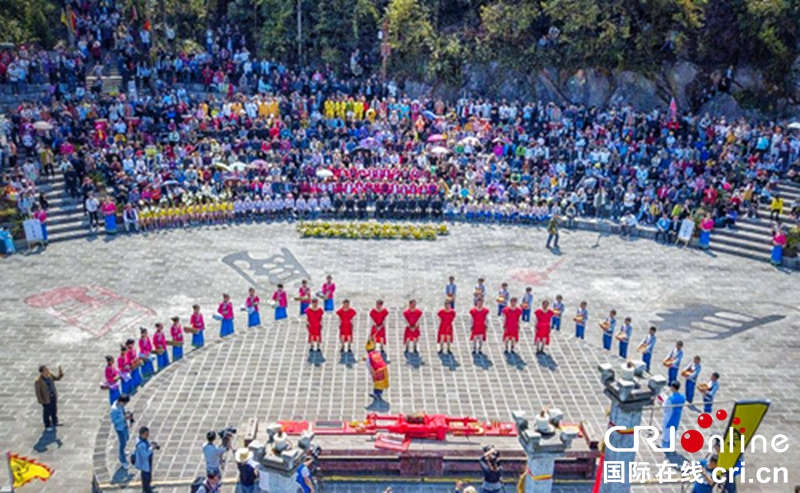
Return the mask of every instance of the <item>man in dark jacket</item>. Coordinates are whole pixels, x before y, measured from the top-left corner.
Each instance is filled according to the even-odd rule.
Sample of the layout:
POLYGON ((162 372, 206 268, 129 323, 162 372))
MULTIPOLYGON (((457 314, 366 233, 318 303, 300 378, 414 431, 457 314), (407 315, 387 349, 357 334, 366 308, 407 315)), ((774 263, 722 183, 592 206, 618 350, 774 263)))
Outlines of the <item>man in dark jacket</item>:
POLYGON ((39 375, 34 384, 37 400, 43 408, 43 420, 46 431, 53 431, 54 427, 58 426, 57 409, 57 392, 55 382, 62 379, 64 374, 60 366, 59 371, 57 376, 53 375, 45 364, 39 367, 39 375))

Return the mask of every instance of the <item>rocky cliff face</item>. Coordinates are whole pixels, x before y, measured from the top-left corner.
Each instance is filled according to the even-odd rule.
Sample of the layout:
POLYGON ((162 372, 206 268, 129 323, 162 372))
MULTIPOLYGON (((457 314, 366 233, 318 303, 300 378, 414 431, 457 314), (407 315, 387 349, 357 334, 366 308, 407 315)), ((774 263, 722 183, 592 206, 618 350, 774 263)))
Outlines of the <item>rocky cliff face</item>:
POLYGON ((510 71, 495 64, 465 67, 464 84, 459 87, 413 83, 405 85, 406 92, 413 97, 429 96, 454 97, 463 93, 478 97, 504 98, 510 100, 538 100, 560 104, 569 103, 591 107, 602 107, 630 105, 639 110, 666 109, 674 96, 679 111, 707 112, 734 118, 744 116, 777 117, 783 119, 800 118, 800 55, 794 69, 797 82, 790 98, 779 100, 770 99, 762 74, 748 66, 736 67, 725 92, 718 89, 726 71, 721 69, 708 72, 687 61, 681 61, 665 66, 657 73, 644 74, 628 71, 615 72, 597 68, 587 68, 571 71, 547 67, 524 73, 510 71))

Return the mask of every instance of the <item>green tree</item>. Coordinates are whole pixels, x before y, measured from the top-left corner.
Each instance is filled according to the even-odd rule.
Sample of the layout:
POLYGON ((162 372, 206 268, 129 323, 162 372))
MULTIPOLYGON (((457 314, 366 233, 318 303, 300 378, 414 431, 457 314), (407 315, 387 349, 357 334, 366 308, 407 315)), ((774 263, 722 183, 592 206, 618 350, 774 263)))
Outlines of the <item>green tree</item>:
POLYGON ((435 34, 429 18, 429 11, 417 0, 391 0, 386 9, 385 18, 388 25, 387 40, 392 51, 389 60, 389 70, 401 77, 409 77, 424 78, 426 66, 432 53, 435 38, 435 34))

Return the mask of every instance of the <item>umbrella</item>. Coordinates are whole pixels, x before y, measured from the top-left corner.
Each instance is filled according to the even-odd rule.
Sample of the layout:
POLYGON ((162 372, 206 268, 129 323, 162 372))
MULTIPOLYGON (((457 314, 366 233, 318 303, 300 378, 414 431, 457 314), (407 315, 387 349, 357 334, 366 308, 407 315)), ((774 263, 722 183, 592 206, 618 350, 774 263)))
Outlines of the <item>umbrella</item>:
POLYGON ((179 185, 179 182, 175 180, 167 180, 162 183, 162 186, 179 185))
POLYGON ((328 169, 318 169, 316 172, 316 176, 319 178, 329 178, 333 176, 333 172, 328 169))
POLYGON ((439 146, 432 148, 430 152, 435 155, 444 155, 449 153, 452 151, 444 147, 439 146))
POLYGON ((369 148, 376 147, 380 144, 379 143, 375 138, 369 137, 368 138, 362 139, 359 143, 359 147, 369 148))
POLYGON ((429 110, 427 110, 423 112, 422 115, 429 119, 433 120, 436 119, 436 115, 431 111, 429 110))
POLYGON ((437 142, 445 140, 445 137, 441 134, 433 134, 435 135, 431 135, 428 139, 428 142, 437 142))
POLYGON ((353 153, 360 152, 372 152, 372 149, 368 148, 369 147, 358 146, 352 150, 353 153))
POLYGON ((247 167, 246 163, 239 161, 237 161, 230 165, 231 170, 238 171, 244 171, 247 167))
POLYGON ((218 163, 214 163, 214 166, 218 168, 222 169, 229 172, 232 171, 232 168, 228 165, 224 163, 220 162, 216 162, 218 163))
POLYGON ((788 129, 796 130, 800 130, 800 122, 794 122, 788 125, 788 129))
POLYGON ((48 122, 44 121, 38 121, 33 124, 33 127, 37 130, 48 131, 54 129, 53 125, 48 122))
POLYGON ((476 137, 472 136, 468 136, 461 140, 459 144, 465 145, 469 145, 474 147, 480 145, 480 142, 476 137))

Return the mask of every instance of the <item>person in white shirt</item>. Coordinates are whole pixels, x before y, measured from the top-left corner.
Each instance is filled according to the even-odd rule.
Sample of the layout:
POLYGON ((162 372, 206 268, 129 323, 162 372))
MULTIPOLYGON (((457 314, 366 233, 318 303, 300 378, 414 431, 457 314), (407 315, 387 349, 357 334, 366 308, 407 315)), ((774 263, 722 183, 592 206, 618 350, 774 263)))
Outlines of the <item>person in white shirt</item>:
POLYGON ((139 218, 138 212, 130 203, 125 206, 123 213, 123 219, 126 231, 129 232, 132 230, 138 232, 139 228, 138 220, 139 218))
POLYGON ((95 228, 99 228, 99 210, 100 204, 98 200, 91 191, 87 197, 85 204, 86 210, 89 216, 89 227, 90 231, 94 230, 95 228))

